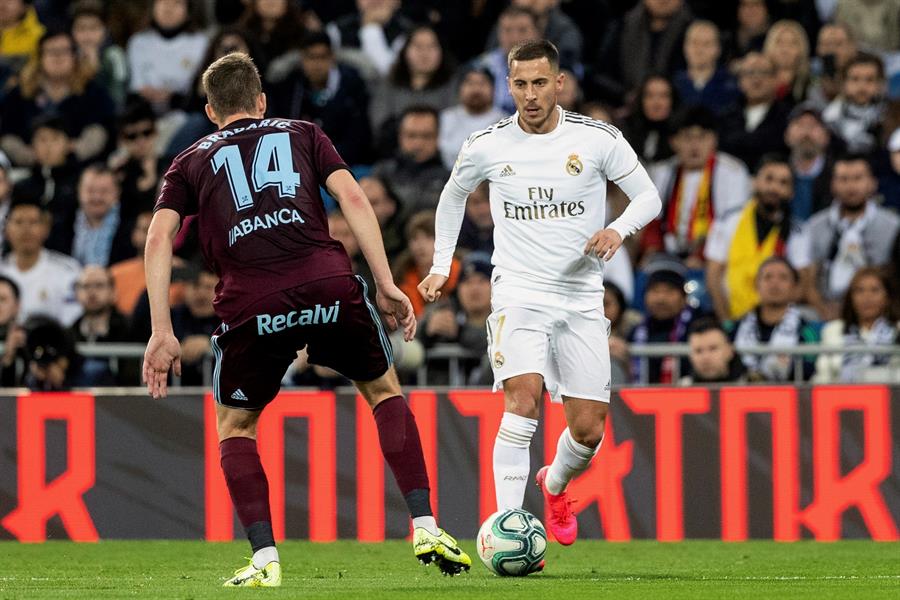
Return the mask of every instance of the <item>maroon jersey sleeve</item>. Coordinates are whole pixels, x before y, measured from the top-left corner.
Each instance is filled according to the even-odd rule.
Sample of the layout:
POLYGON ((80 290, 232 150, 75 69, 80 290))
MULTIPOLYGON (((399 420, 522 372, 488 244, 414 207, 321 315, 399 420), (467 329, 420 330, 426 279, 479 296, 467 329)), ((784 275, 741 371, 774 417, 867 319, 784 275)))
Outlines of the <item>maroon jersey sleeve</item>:
POLYGON ((198 213, 198 196, 191 188, 190 184, 184 174, 184 164, 180 156, 173 161, 165 175, 154 211, 164 208, 175 210, 182 218, 198 213))
POLYGON ((334 171, 341 169, 349 169, 337 151, 333 143, 321 129, 321 128, 313 124, 313 145, 315 160, 315 166, 317 174, 323 188, 327 179, 334 171))

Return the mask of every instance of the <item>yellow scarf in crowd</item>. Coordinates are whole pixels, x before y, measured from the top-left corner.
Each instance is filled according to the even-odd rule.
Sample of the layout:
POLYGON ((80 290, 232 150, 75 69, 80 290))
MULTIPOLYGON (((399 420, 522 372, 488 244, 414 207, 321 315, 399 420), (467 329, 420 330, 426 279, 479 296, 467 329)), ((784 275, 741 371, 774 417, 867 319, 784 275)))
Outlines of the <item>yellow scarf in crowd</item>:
MULTIPOLYGON (((712 183, 716 160, 715 153, 707 160, 697 192, 696 200, 693 205, 687 229, 687 239, 683 241, 688 245, 694 242, 699 242, 706 238, 714 216, 712 193, 712 183)), ((677 236, 681 226, 681 207, 683 202, 691 202, 690 198, 683 198, 683 168, 678 168, 668 203, 667 222, 667 231, 677 236)))
POLYGON ((764 240, 759 241, 756 223, 757 200, 752 199, 741 212, 736 230, 729 249, 726 271, 726 280, 729 297, 731 319, 741 317, 758 304, 759 298, 755 288, 755 279, 760 265, 768 258, 774 255, 782 256, 784 252, 784 245, 780 235, 781 225, 773 226, 764 240))

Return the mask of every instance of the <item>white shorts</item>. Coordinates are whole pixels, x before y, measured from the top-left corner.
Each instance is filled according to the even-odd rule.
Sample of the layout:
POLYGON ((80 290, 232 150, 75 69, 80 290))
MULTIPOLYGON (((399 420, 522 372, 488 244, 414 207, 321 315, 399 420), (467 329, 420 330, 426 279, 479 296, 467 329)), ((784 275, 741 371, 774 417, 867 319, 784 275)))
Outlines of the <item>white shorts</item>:
POLYGON ((502 388, 505 379, 528 373, 537 373, 543 376, 545 385, 553 402, 562 402, 562 396, 609 402, 611 374, 609 347, 610 322, 603 316, 602 306, 586 311, 567 308, 499 301, 495 293, 491 314, 488 319, 488 351, 495 379, 494 392, 502 388))

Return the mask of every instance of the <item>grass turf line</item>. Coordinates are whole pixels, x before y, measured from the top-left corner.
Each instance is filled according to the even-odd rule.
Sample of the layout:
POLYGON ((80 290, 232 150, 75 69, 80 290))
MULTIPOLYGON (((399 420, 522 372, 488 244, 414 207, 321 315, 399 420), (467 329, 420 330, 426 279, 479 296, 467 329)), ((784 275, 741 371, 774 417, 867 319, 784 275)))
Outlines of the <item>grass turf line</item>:
POLYGON ((694 541, 672 544, 652 542, 610 543, 582 540, 567 549, 552 543, 548 549, 546 572, 524 578, 498 578, 488 572, 475 555, 472 541, 462 544, 476 562, 469 574, 453 578, 443 578, 434 567, 422 567, 413 558, 410 543, 397 540, 373 545, 344 541, 328 544, 285 542, 279 546, 285 577, 280 590, 222 590, 221 584, 250 552, 246 543, 210 543, 195 541, 106 541, 95 544, 52 542, 41 544, 0 543, 0 598, 219 598, 229 595, 264 594, 268 597, 351 598, 362 600, 415 598, 421 600, 440 594, 450 598, 507 597, 511 593, 528 597, 576 599, 580 597, 689 599, 710 598, 748 598, 873 599, 900 597, 900 544, 863 541, 782 544, 760 541, 734 544, 711 541, 694 541))

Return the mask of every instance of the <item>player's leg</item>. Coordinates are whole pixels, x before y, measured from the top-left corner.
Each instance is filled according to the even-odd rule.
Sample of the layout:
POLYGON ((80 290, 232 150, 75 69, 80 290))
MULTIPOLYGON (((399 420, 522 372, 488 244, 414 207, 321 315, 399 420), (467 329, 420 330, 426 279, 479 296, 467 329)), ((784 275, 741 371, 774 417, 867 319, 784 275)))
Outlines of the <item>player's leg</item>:
POLYGON ((455 539, 437 526, 430 503, 430 487, 418 429, 412 412, 402 394, 395 370, 392 365, 382 376, 370 381, 354 381, 355 385, 372 408, 382 451, 406 502, 413 525, 414 537, 414 551, 418 559, 426 565, 434 561, 445 574, 454 575, 469 569, 472 560, 459 547, 455 539))
POLYGON ((502 510, 522 507, 525 492, 530 473, 530 445, 538 424, 540 402, 543 395, 543 376, 537 373, 528 373, 512 377, 503 381, 504 399, 504 412, 495 440, 493 451, 493 469, 497 509, 502 510))
POLYGON ((542 311, 513 306, 495 309, 487 320, 489 343, 488 349, 495 380, 494 389, 504 388, 504 411, 493 449, 493 469, 497 506, 498 510, 521 508, 530 472, 530 445, 538 424, 539 410, 544 388, 544 379, 548 366, 549 334, 550 321, 542 311))
POLYGON ((276 343, 260 340, 251 320, 250 326, 244 326, 213 336, 212 343, 216 361, 214 369, 213 392, 216 402, 217 427, 221 466, 231 498, 239 519, 244 528, 252 549, 252 557, 249 565, 238 570, 224 585, 229 586, 274 587, 281 584, 281 565, 274 538, 269 501, 269 488, 267 478, 261 463, 256 443, 257 423, 263 409, 277 394, 283 373, 290 361, 291 355, 287 349, 281 350, 276 343))

